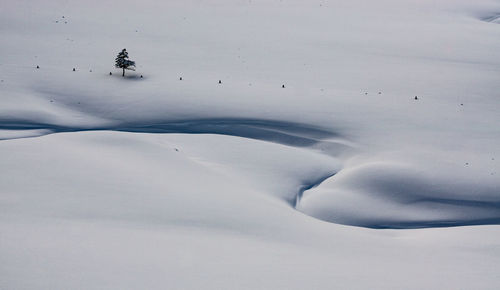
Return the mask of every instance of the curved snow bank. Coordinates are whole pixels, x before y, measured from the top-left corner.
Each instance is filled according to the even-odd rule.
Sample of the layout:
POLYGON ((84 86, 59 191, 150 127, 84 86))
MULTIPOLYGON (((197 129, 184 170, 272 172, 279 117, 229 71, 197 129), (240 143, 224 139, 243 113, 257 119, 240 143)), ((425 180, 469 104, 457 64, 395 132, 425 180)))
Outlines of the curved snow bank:
POLYGON ((116 127, 115 130, 132 132, 153 133, 185 133, 198 134, 202 133, 228 135, 268 141, 293 146, 303 147, 315 145, 324 139, 329 138, 338 137, 339 134, 305 124, 273 120, 233 118, 216 118, 212 119, 197 119, 141 125, 142 124, 133 124, 116 127))
POLYGON ((301 201, 303 194, 307 191, 313 189, 317 187, 322 183, 329 178, 330 178, 336 174, 336 171, 335 173, 331 173, 327 175, 323 176, 321 176, 313 180, 311 180, 300 187, 300 189, 297 194, 296 197, 294 205, 296 209, 298 207, 301 201))
POLYGON ((484 20, 482 21, 493 23, 500 24, 500 14, 498 13, 496 14, 491 16, 485 17, 484 17, 480 20, 484 20))
POLYGON ((34 137, 46 135, 51 133, 51 131, 49 130, 44 129, 36 130, 4 130, 0 129, 0 140, 4 140, 21 138, 34 137))
POLYGON ((314 147, 327 154, 335 156, 351 148, 351 144, 337 133, 306 124, 274 120, 234 118, 226 118, 198 119, 189 119, 177 121, 168 121, 151 123, 147 122, 141 123, 131 123, 103 126, 89 126, 88 123, 85 127, 73 126, 67 126, 24 120, 10 120, 6 122, 0 122, 0 129, 2 133, 0 139, 7 139, 10 135, 14 138, 37 136, 54 133, 67 132, 73 132, 95 130, 118 131, 141 133, 174 133, 197 134, 214 134, 234 136, 266 141, 296 147, 314 147), (35 129, 41 134, 27 134, 35 129), (14 134, 14 131, 24 131, 26 134, 14 134))
POLYGON ((414 168, 397 164, 383 163, 371 163, 341 171, 318 187, 306 192, 296 208, 304 213, 325 221, 344 224, 374 228, 414 228, 448 226, 457 226, 487 224, 500 224, 500 200, 499 196, 500 184, 496 181, 478 183, 466 179, 462 180, 447 178, 442 175, 435 176, 414 168))

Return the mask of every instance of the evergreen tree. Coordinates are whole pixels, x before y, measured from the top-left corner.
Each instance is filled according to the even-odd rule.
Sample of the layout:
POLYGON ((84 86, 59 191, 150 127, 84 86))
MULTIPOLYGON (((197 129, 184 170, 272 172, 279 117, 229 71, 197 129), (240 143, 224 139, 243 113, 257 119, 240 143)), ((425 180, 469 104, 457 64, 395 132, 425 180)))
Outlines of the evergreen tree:
POLYGON ((131 60, 128 59, 128 53, 125 48, 118 54, 118 55, 115 60, 115 67, 120 68, 122 68, 123 72, 122 76, 124 77, 125 75, 125 69, 131 70, 135 71, 135 62, 131 60))

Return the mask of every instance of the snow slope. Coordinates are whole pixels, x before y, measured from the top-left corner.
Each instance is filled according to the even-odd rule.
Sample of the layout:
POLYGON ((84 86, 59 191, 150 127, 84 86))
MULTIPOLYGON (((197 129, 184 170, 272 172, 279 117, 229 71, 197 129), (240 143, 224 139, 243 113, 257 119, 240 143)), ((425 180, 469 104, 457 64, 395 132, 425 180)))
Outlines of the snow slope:
POLYGON ((500 1, 431 0, 331 1, 84 1, 0 1, 0 258, 0 289, 297 289, 368 288, 497 289, 500 279, 496 269, 500 249, 500 113, 500 28, 497 24, 500 1), (125 46, 138 69, 124 77, 113 66, 114 55, 125 46))

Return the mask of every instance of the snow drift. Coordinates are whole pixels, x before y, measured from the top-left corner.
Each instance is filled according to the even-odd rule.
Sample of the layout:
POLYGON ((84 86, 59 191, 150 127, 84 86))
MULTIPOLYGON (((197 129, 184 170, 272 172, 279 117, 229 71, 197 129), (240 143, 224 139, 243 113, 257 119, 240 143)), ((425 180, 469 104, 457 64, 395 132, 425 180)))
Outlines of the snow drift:
POLYGON ((499 167, 500 45, 497 1, 394 1, 140 1, 21 1, 0 1, 0 260, 0 289, 279 289, 498 288, 497 259, 499 253, 500 191, 499 167), (112 61, 124 47, 136 64, 136 70, 122 77, 112 61))

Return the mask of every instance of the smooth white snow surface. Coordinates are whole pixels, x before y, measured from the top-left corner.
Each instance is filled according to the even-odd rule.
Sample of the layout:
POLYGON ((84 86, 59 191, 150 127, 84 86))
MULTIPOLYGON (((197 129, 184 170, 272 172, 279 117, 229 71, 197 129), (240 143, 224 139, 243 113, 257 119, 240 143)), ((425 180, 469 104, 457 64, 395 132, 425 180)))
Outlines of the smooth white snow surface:
POLYGON ((0 0, 0 289, 499 289, 500 241, 500 2, 484 0, 280 1, 14 1, 0 0), (124 46, 138 69, 121 78, 121 71, 113 68, 114 57, 124 46))

